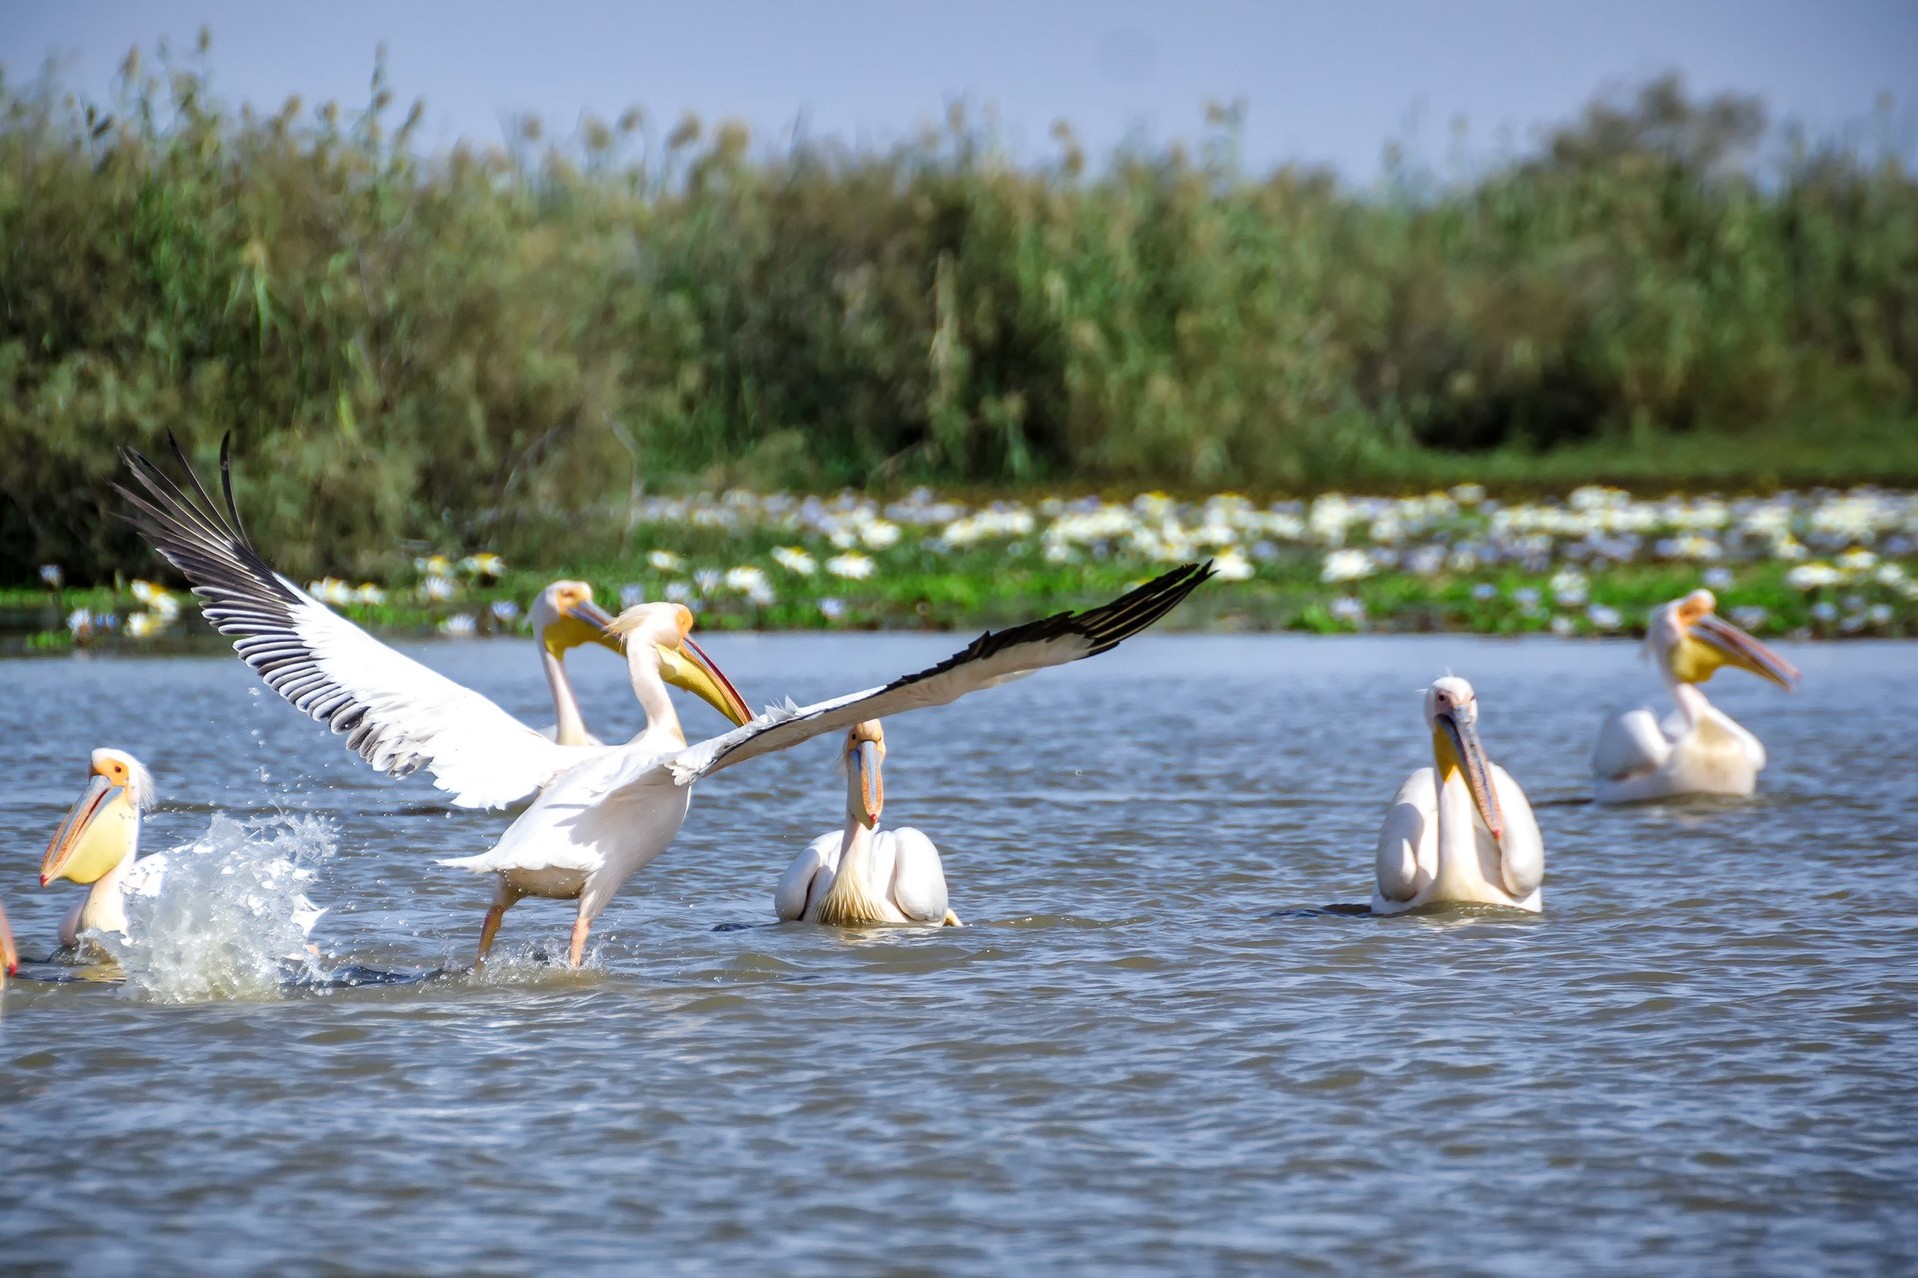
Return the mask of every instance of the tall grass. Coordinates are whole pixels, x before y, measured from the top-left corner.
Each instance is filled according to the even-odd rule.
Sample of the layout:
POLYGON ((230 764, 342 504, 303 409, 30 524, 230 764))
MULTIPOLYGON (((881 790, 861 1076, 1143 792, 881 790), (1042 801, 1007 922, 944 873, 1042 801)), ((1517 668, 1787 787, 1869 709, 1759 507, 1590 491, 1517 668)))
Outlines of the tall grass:
POLYGON ((554 142, 528 120, 508 147, 422 157, 382 75, 365 109, 237 110, 211 96, 202 55, 149 70, 131 56, 112 102, 79 102, 50 80, 0 82, 0 580, 20 580, 50 559, 81 580, 150 562, 113 514, 118 445, 155 449, 170 429, 205 462, 226 430, 240 442, 242 499, 259 536, 290 569, 370 572, 404 540, 481 545, 544 561, 587 538, 614 544, 631 494, 660 485, 1136 485, 1265 491, 1490 477, 1551 485, 1597 477, 1751 485, 1851 477, 1918 481, 1918 187, 1890 150, 1791 141, 1746 100, 1691 101, 1673 81, 1591 109, 1532 154, 1452 182, 1401 165, 1381 191, 1353 192, 1322 171, 1241 169, 1231 113, 1215 113, 1205 140, 1090 166, 1068 129, 1044 164, 1013 166, 992 133, 962 117, 886 150, 755 146, 740 126, 652 128, 638 112, 554 142))

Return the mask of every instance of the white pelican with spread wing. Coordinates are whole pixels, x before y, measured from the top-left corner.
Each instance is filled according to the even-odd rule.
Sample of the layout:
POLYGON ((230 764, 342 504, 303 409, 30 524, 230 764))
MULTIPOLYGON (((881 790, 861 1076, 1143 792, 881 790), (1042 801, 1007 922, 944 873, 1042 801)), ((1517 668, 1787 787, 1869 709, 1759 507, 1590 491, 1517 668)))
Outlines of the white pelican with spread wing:
POLYGON ((7 977, 16 973, 18 969, 18 954, 14 939, 4 908, 0 906, 0 990, 4 990, 7 977))
POLYGON ((1478 701, 1469 682, 1450 675, 1435 682, 1425 693, 1424 716, 1433 741, 1434 767, 1417 769, 1399 788, 1380 831, 1377 852, 1377 886, 1371 907, 1374 914, 1391 915, 1438 903, 1485 903, 1535 912, 1541 911, 1544 855, 1541 835, 1525 793, 1510 776, 1488 759, 1477 731, 1478 701))
MULTIPOLYGON (((268 565, 246 537, 233 497, 227 446, 220 452, 225 513, 215 504, 176 444, 174 449, 194 491, 188 495, 140 453, 127 449, 123 456, 145 495, 118 489, 135 506, 134 522, 160 553, 187 578, 210 624, 231 637, 241 658, 295 707, 347 737, 347 745, 379 771, 400 777, 424 767, 457 807, 500 808, 524 802, 567 768, 607 750, 585 733, 559 658, 567 648, 603 638, 610 618, 592 602, 590 586, 560 581, 543 593, 534 613, 558 709, 557 741, 522 723, 489 699, 403 655, 329 609, 268 565)), ((737 724, 750 716, 737 694, 691 641, 679 637, 677 659, 662 665, 663 677, 701 696, 737 724)))
POLYGON ((1649 709, 1641 708, 1613 717, 1602 726, 1592 759, 1597 802, 1623 803, 1693 794, 1749 796, 1766 761, 1766 751, 1757 737, 1710 703, 1697 685, 1707 681, 1723 665, 1746 670, 1792 692, 1800 673, 1771 648, 1715 614, 1716 600, 1710 591, 1701 589, 1652 611, 1645 643, 1676 703, 1676 711, 1662 727, 1649 709))
POLYGON ((775 891, 774 908, 779 919, 837 926, 889 924, 961 925, 950 908, 940 855, 928 836, 910 827, 881 831, 877 827, 884 800, 882 769, 886 748, 882 724, 874 720, 857 723, 849 731, 841 761, 847 780, 847 819, 844 829, 823 833, 791 863, 775 891))
POLYGON ((571 937, 570 962, 578 967, 592 922, 626 880, 665 851, 685 820, 694 781, 741 762, 870 720, 944 703, 1035 671, 1103 653, 1158 621, 1212 573, 1208 566, 1186 564, 1102 606, 981 635, 970 646, 938 665, 883 686, 803 707, 774 707, 733 731, 686 748, 658 682, 657 660, 687 622, 676 605, 644 604, 620 614, 614 628, 624 634, 635 689, 662 721, 660 729, 581 761, 547 786, 489 853, 444 863, 501 877, 502 889, 482 938, 482 961, 498 927, 498 915, 523 895, 577 897, 578 909, 571 937))

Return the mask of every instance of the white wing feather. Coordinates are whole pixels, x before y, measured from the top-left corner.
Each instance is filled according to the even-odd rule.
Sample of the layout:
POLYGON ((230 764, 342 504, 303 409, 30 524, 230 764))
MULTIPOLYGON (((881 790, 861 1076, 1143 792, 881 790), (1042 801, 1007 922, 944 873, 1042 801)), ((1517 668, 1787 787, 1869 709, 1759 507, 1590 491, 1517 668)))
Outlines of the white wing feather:
POLYGON ((179 454, 199 500, 183 491, 144 457, 128 449, 125 459, 146 495, 119 489, 136 507, 135 521, 159 552, 188 578, 210 624, 235 639, 235 651, 276 691, 301 711, 349 737, 347 744, 378 770, 399 777, 424 766, 459 807, 503 807, 527 799, 568 768, 604 748, 557 746, 489 700, 401 654, 336 614, 268 565, 249 542, 240 525, 223 448, 222 463, 227 513, 223 515, 179 454))
POLYGON ((914 828, 906 827, 888 832, 894 855, 890 888, 893 901, 908 918, 922 922, 938 923, 944 920, 948 906, 948 894, 939 853, 929 837, 914 828))
POLYGON ((801 707, 791 702, 769 708, 745 725, 682 751, 667 761, 675 779, 681 786, 730 766, 868 720, 952 702, 962 696, 1050 667, 1102 653, 1161 618, 1211 574, 1210 565, 1188 565, 1167 573, 1105 605, 1079 613, 1064 613, 999 632, 987 632, 948 660, 887 685, 801 707))

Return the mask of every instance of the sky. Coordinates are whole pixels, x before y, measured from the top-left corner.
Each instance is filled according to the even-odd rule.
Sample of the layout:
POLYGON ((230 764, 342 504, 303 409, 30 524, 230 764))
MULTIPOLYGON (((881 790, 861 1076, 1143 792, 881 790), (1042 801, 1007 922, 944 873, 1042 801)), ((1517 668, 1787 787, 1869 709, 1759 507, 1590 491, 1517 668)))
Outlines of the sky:
POLYGON ((1095 157, 1124 142, 1198 136, 1207 100, 1244 102, 1243 159, 1258 169, 1288 161, 1332 165, 1353 181, 1376 176, 1385 145, 1395 140, 1435 164, 1458 151, 1454 124, 1465 122, 1463 156, 1480 161, 1529 147, 1543 125, 1571 118, 1589 99, 1676 70, 1697 93, 1733 90, 1760 95, 1775 112, 1824 133, 1866 122, 1887 93, 1909 141, 1918 106, 1918 5, 1905 0, 1574 2, 1551 0, 1346 0, 1338 4, 1193 0, 1159 4, 968 0, 967 4, 891 1, 500 4, 494 0, 343 0, 294 6, 241 0, 127 0, 121 3, 0 0, 0 67, 16 82, 55 59, 64 85, 104 100, 115 69, 130 47, 190 49, 201 25, 211 28, 213 86, 224 97, 272 110, 296 92, 308 103, 364 104, 376 47, 383 44, 400 107, 424 98, 426 146, 499 142, 509 120, 530 112, 564 135, 591 112, 609 120, 634 104, 665 125, 689 109, 708 122, 740 117, 763 145, 803 135, 886 145, 941 117, 954 99, 994 113, 1015 157, 1050 155, 1052 122, 1067 119, 1095 157))

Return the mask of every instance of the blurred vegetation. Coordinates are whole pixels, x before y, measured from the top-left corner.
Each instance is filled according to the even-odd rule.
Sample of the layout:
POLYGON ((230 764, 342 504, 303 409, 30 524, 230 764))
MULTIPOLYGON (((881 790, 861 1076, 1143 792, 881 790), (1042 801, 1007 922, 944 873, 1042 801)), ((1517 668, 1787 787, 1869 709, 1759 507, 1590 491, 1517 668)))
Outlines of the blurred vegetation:
POLYGON ((173 430, 208 470, 220 435, 236 432, 240 497, 256 537, 289 572, 378 573, 418 546, 486 546, 530 566, 624 551, 629 503, 640 490, 692 486, 1150 486, 1266 492, 1477 481, 1549 488, 1602 479, 1642 487, 1918 480, 1918 189, 1892 144, 1800 138, 1741 97, 1696 101, 1669 79, 1594 106, 1525 155, 1454 180, 1396 161, 1378 190, 1354 192, 1323 171, 1242 169, 1233 110, 1214 110, 1203 142, 1091 164, 1063 126, 1045 163, 1013 165, 995 135, 955 110, 946 125, 881 151, 807 142, 769 151, 735 124, 657 127, 638 111, 555 141, 524 120, 509 147, 423 155, 381 72, 365 108, 234 109, 209 94, 205 41, 196 55, 150 68, 132 54, 110 103, 79 102, 50 77, 0 82, 0 582, 29 580, 49 560, 80 582, 151 568, 110 489, 123 443, 154 451, 173 430))

